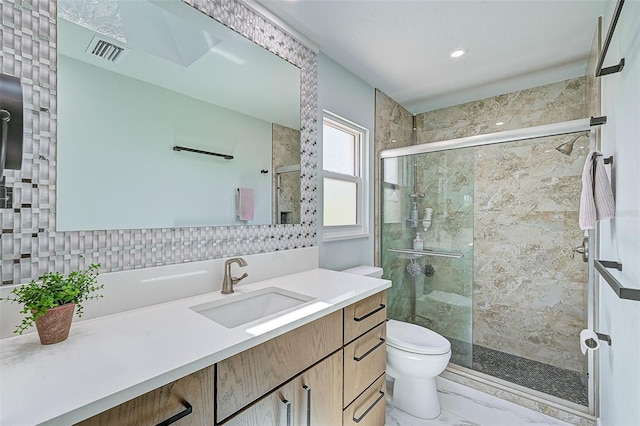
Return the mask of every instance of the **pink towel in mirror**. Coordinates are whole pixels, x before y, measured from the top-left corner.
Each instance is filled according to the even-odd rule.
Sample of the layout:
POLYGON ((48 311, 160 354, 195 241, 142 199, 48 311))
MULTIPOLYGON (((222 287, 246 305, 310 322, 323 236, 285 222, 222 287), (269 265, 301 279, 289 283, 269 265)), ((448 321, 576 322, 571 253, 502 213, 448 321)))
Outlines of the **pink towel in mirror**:
POLYGON ((250 188, 238 188, 238 195, 237 199, 238 203, 237 207, 238 217, 239 220, 244 220, 249 221, 253 220, 254 216, 254 190, 250 188))

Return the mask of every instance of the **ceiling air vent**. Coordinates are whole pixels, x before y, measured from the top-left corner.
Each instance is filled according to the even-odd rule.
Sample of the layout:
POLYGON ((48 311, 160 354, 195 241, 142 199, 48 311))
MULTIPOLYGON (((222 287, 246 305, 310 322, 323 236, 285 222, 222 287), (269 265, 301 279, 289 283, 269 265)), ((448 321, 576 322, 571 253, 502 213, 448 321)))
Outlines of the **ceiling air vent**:
POLYGON ((112 43, 95 36, 92 40, 87 49, 87 51, 91 54, 107 61, 112 62, 116 61, 121 56, 125 49, 112 43))

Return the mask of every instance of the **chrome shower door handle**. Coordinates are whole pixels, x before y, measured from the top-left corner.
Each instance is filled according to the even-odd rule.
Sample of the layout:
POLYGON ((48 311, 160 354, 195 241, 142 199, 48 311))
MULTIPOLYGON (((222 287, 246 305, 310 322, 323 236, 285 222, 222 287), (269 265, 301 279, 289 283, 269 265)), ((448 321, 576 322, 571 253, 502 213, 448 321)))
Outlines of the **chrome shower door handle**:
POLYGON ((571 257, 574 258, 576 252, 582 254, 582 259, 584 262, 588 262, 589 251, 588 248, 589 244, 588 237, 585 236, 582 241, 582 245, 576 247, 572 249, 573 252, 571 257))

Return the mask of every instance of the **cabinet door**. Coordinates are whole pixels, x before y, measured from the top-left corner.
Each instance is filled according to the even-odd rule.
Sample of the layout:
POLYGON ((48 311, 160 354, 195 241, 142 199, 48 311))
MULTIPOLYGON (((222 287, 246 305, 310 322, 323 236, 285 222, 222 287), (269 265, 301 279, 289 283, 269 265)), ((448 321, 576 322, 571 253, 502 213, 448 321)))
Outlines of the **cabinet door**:
POLYGON ((342 422, 342 405, 343 352, 338 351, 312 368, 306 371, 296 378, 296 400, 295 425, 304 426, 339 426, 342 422))
POLYGON ((294 377, 319 360, 327 356, 342 346, 342 311, 337 311, 328 315, 224 360, 217 364, 217 420, 221 421, 294 377))
POLYGON ((275 390, 258 401, 221 424, 225 426, 260 426, 264 425, 283 426, 292 426, 298 423, 294 423, 295 395, 295 382, 290 382, 275 390))
POLYGON ((213 393, 214 379, 214 367, 209 367, 147 393, 124 403, 79 423, 84 426, 91 425, 145 426, 147 425, 154 426, 175 416, 185 415, 173 424, 177 426, 192 426, 210 425, 214 423, 214 397, 213 393))

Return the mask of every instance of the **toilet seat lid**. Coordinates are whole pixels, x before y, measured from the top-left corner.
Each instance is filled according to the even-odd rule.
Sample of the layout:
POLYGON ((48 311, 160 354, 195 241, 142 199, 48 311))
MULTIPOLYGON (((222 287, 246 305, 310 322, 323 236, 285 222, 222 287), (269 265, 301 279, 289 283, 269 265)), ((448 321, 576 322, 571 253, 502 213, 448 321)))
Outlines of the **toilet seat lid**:
POLYGON ((451 345, 447 339, 435 332, 426 328, 414 324, 393 320, 388 320, 387 325, 387 344, 402 350, 420 354, 444 354, 450 351, 451 345))

